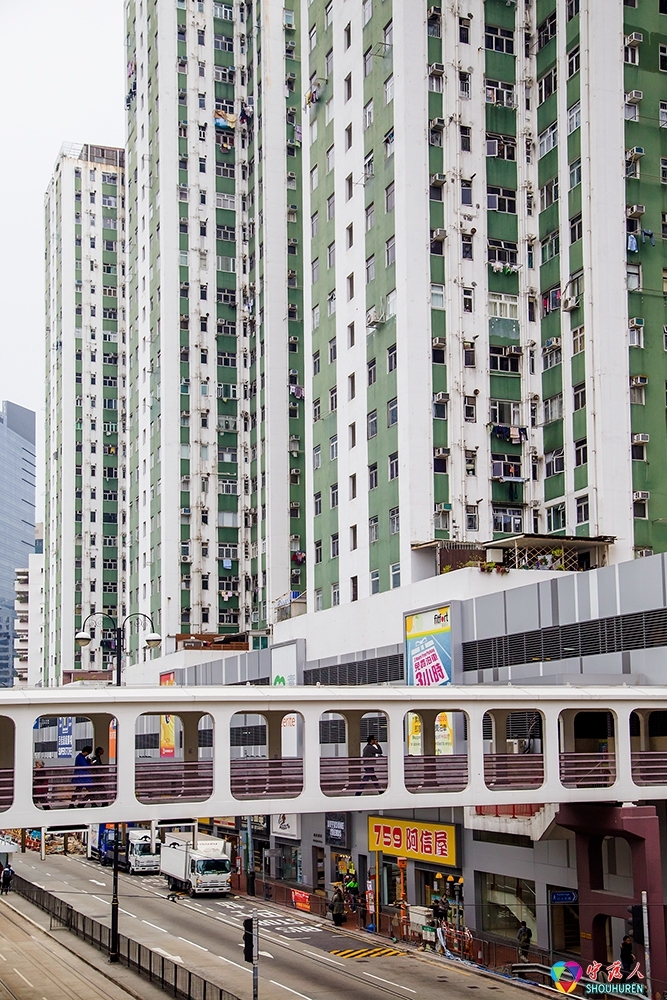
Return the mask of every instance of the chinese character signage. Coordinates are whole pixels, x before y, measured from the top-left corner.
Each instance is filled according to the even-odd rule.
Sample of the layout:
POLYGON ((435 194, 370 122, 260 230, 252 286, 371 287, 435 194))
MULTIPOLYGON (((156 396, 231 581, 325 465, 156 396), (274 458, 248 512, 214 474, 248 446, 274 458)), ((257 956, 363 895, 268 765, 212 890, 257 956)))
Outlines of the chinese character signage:
POLYGON ((71 758, 73 755, 73 717, 59 717, 57 727, 57 758, 71 758))
POLYGON ((456 854, 456 826, 417 822, 386 817, 369 816, 368 821, 368 851, 381 851, 385 854, 403 857, 409 860, 420 860, 455 867, 457 863, 456 854))
MULTIPOLYGON (((586 967, 585 997, 605 994, 645 996, 644 977, 637 962, 631 970, 623 970, 619 959, 606 966, 595 960, 586 967)), ((551 976, 557 991, 561 993, 572 993, 576 988, 583 975, 583 968, 574 961, 561 961, 554 964, 551 970, 551 976)))
POLYGON ((416 686, 437 686, 451 683, 451 639, 450 606, 443 607, 405 616, 405 640, 407 672, 407 683, 416 686))

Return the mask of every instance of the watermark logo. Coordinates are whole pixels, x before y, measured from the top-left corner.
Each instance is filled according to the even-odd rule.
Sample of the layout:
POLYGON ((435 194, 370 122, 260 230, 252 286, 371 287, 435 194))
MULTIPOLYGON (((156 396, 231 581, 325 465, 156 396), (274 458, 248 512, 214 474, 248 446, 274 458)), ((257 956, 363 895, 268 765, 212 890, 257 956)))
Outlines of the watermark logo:
POLYGON ((562 993, 568 994, 574 991, 583 973, 581 966, 577 963, 572 961, 560 961, 553 965, 551 971, 551 975, 557 990, 562 993))

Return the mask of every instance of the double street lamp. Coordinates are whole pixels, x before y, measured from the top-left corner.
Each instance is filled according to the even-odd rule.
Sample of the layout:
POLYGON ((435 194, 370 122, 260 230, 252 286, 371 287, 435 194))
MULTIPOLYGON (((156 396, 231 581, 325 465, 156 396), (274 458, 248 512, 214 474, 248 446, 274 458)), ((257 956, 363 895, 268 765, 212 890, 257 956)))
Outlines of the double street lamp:
MULTIPOLYGON (((152 620, 148 615, 141 613, 129 614, 120 624, 106 613, 95 613, 88 616, 82 624, 81 629, 75 636, 75 643, 82 648, 88 646, 93 638, 91 632, 86 630, 86 626, 89 622, 102 627, 104 619, 111 623, 115 636, 116 671, 115 684, 120 687, 122 678, 122 656, 126 624, 132 619, 142 619, 148 623, 151 630, 145 639, 145 645, 150 649, 158 648, 161 643, 161 636, 155 632, 152 620)), ((114 823, 113 875, 113 882, 111 908, 110 942, 109 961, 113 963, 119 962, 119 900, 118 896, 119 866, 119 823, 114 823)))

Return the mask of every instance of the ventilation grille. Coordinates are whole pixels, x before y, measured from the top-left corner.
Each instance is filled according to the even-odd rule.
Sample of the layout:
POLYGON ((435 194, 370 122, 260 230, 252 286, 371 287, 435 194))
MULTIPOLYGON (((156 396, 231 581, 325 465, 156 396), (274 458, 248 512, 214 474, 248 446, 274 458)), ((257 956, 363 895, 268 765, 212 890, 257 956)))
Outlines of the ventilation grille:
POLYGON ((404 680, 403 654, 395 654, 389 656, 311 669, 304 671, 304 685, 335 685, 346 686, 378 684, 385 682, 404 680))

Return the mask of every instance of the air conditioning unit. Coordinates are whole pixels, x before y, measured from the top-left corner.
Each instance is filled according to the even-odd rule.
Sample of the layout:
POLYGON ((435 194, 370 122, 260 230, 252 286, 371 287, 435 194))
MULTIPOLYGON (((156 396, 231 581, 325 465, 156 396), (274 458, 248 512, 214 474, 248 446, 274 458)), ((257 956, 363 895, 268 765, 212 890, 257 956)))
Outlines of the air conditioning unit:
POLYGON ((569 312, 577 308, 579 304, 579 299, 575 296, 566 296, 562 301, 561 306, 562 310, 569 312))
POLYGON ((650 500, 650 491, 633 491, 633 501, 641 500, 639 501, 650 500))
POLYGON ((286 42, 286 51, 294 51, 296 47, 296 42, 292 40, 286 42))
POLYGON ((372 328, 376 327, 384 322, 384 316, 374 305, 366 312, 366 326, 372 328))
POLYGON ((644 443, 648 443, 650 439, 650 435, 647 433, 633 433, 631 439, 633 444, 635 443, 639 444, 644 443))
POLYGON ((298 205, 296 204, 290 204, 288 207, 290 211, 292 211, 296 212, 298 209, 298 205))
POLYGON ((629 327, 635 329, 639 329, 644 327, 644 317, 634 317, 629 319, 629 327))
POLYGON ((429 75, 437 75, 441 76, 444 75, 444 71, 445 69, 444 64, 438 63, 434 63, 429 66, 429 75))
POLYGON ((437 228, 432 231, 432 240, 437 241, 444 241, 446 238, 446 230, 443 228, 437 228))
POLYGON ((439 392, 434 394, 433 399, 434 402, 445 402, 449 401, 449 393, 445 392, 439 392))
POLYGON ((561 337, 553 337, 548 339, 547 339, 543 345, 545 349, 550 349, 562 346, 561 345, 561 337))
POLYGON ((187 556, 183 555, 181 557, 181 563, 184 564, 189 564, 193 561, 192 560, 191 556, 187 556))
POLYGON ((294 344, 298 344, 299 340, 298 336, 290 336, 289 339, 289 343, 294 344))
POLYGON ((627 218, 638 218, 645 214, 646 209, 645 205, 636 204, 631 206, 627 206, 626 210, 626 214, 627 218))
POLYGON ((181 515, 185 516, 189 516, 191 513, 191 508, 189 507, 182 507, 181 510, 181 515))
POLYGON ((435 447, 433 450, 434 457, 448 457, 450 453, 450 449, 446 447, 435 447))
POLYGON ((645 152, 644 147, 636 146, 626 151, 626 159, 631 160, 637 159, 643 156, 645 152))
POLYGON ((287 179, 288 181, 292 181, 292 180, 296 181, 296 173, 294 172, 288 172, 287 175, 287 179))
POLYGON ((644 375, 635 375, 630 378, 630 385, 633 387, 646 386, 649 380, 648 376, 644 375))
POLYGON ((188 475, 182 475, 181 480, 182 484, 189 484, 190 482, 190 476, 188 475))
POLYGON ((442 502, 434 504, 434 509, 436 513, 443 512, 446 510, 448 505, 443 502, 442 502))
POLYGON ((294 238, 288 240, 288 245, 293 246, 297 246, 298 244, 298 239, 294 238))
POLYGON ((429 129, 440 131, 444 130, 446 123, 444 118, 439 117, 431 120, 429 124, 429 129))
POLYGON ((428 9, 427 17, 429 19, 441 16, 441 7, 437 6, 433 6, 428 9))
POLYGON ((507 348, 507 354, 510 355, 519 356, 523 354, 523 349, 519 346, 511 346, 507 348))
POLYGON ((432 339, 432 346, 438 348, 444 348, 446 345, 446 338, 438 337, 432 339))
POLYGON ((433 186, 441 186, 446 184, 446 174, 442 173, 436 173, 430 176, 430 184, 433 186))
POLYGON ((644 38, 643 33, 639 32, 634 32, 627 36, 626 35, 625 44, 630 46, 640 44, 643 42, 644 38))
POLYGON ((639 90, 633 90, 625 94, 625 102, 629 104, 636 104, 640 102, 643 98, 643 91, 639 90))
POLYGON ((286 75, 286 79, 289 81, 296 81, 296 74, 292 72, 287 74, 286 75))

